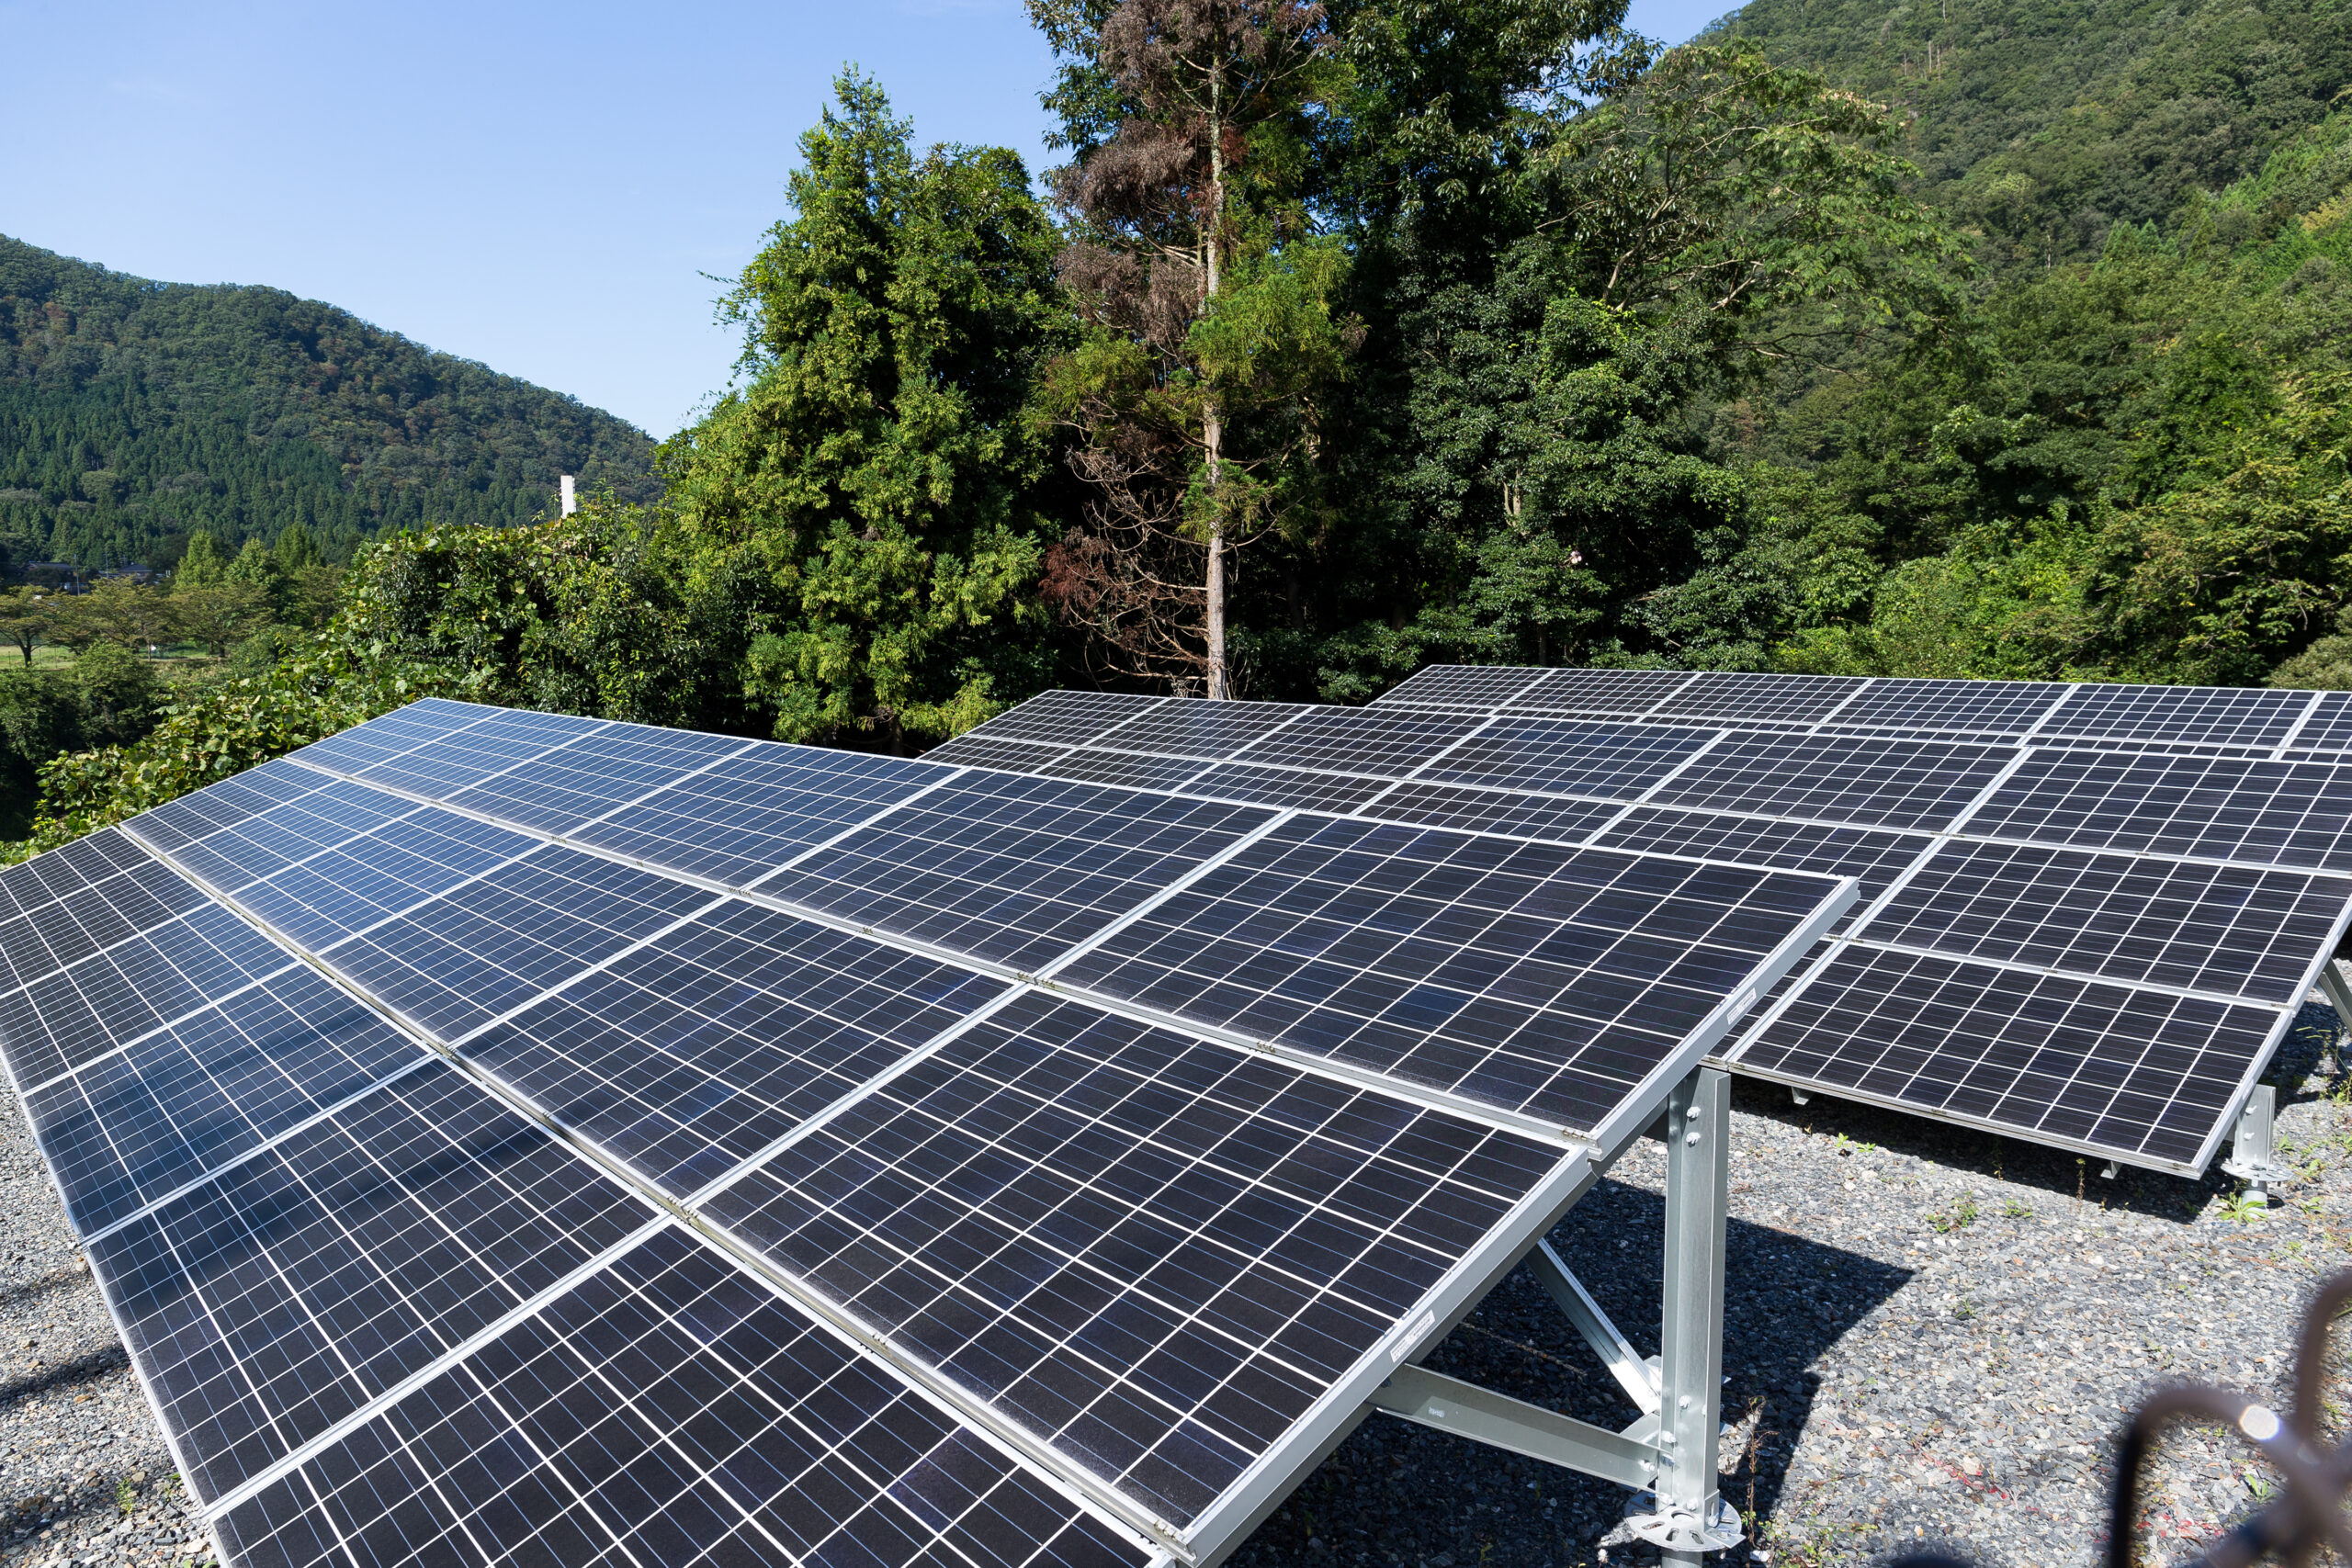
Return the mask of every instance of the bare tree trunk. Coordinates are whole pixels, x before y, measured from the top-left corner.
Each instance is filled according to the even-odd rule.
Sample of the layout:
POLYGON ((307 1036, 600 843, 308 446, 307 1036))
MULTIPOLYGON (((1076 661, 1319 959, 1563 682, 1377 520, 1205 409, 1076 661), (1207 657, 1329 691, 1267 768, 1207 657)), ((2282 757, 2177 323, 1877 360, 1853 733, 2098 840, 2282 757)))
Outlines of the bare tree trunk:
MULTIPOLYGON (((1220 500, 1222 431, 1221 409, 1213 392, 1205 401, 1204 412, 1204 448, 1211 511, 1205 576, 1205 635, 1207 663, 1207 697, 1213 701, 1229 696, 1227 674, 1224 561, 1225 541, 1220 500)), ((1211 166, 1210 201, 1204 237, 1205 284, 1202 309, 1206 310, 1217 292, 1222 209, 1222 133, 1221 112, 1222 59, 1211 67, 1210 108, 1207 122, 1211 166)))

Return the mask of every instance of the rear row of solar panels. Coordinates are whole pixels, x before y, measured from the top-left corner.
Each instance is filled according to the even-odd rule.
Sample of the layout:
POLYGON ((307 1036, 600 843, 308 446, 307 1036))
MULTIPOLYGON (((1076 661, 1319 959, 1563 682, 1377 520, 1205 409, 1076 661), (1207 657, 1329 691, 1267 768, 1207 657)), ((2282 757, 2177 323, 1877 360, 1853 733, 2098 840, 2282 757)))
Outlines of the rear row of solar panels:
POLYGON ((1057 777, 1129 779, 1193 797, 1257 802, 1574 845, 1696 855, 1858 877, 1862 896, 1850 922, 1724 1053, 1742 1070, 2163 1169, 2201 1171, 2352 915, 2352 759, 2327 749, 2352 740, 2352 694, 1688 672, 1436 667, 1363 709, 1051 693, 929 754, 933 760, 1057 777))
POLYGON ((1102 1564, 1215 1553, 1436 1323, 1468 1306, 1573 1193, 1596 1145, 1615 1146, 1852 896, 1816 874, 1546 844, 436 702, 418 705, 0 874, 0 1044, 72 1218, 190 1483, 236 1562, 553 1562, 1102 1564))

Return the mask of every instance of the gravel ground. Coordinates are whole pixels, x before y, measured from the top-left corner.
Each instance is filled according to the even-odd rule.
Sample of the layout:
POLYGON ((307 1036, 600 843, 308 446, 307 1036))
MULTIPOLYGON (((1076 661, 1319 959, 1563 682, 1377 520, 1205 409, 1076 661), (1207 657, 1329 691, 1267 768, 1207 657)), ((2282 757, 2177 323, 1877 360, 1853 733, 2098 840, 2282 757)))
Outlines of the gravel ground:
MULTIPOLYGON (((2103 1536, 2111 1444, 2128 1409, 2155 1382, 2193 1378, 2283 1398, 2299 1310, 2318 1279, 2352 1259, 2352 1081, 2335 1057, 2334 1013, 2308 1007, 2279 1062, 2281 1153, 2310 1170, 2265 1216, 2248 1218, 2218 1172, 2200 1183, 2129 1171, 2105 1181, 2094 1163, 1815 1096, 1804 1108, 1762 1085, 1736 1084, 1726 1331, 1724 1491, 1744 1512, 1770 1568, 1870 1562, 1904 1547, 1944 1546, 1987 1564, 2089 1564, 2103 1536)), ((0 1348, 11 1358, 0 1398, 0 1563, 211 1563, 212 1553, 66 1225, 13 1096, 0 1096, 0 1348)), ((1365 1563, 1384 1568, 1508 1568, 1655 1562, 1617 1528, 1624 1492, 1378 1415, 1349 1438, 1235 1554, 1236 1568, 1365 1563)), ((1634 1413, 1536 1284, 1519 1271, 1428 1359, 1430 1367, 1613 1427, 1634 1413)), ((1637 1348, 1656 1350, 1663 1152, 1644 1142, 1558 1227, 1554 1241, 1637 1348)), ((2150 1561, 2175 1561, 2254 1505, 2243 1450, 2189 1430, 2172 1439, 2150 1480, 2148 1528, 2167 1540, 2150 1561)))

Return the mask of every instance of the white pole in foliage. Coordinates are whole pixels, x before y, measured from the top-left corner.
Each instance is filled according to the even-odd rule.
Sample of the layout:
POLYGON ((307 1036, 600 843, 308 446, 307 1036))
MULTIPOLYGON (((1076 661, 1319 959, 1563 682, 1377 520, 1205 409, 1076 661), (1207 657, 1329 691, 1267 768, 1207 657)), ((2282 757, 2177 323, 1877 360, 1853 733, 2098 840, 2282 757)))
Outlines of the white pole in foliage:
POLYGON ((571 516, 576 510, 576 502, 573 475, 565 474, 560 477, 560 512, 562 516, 571 516))

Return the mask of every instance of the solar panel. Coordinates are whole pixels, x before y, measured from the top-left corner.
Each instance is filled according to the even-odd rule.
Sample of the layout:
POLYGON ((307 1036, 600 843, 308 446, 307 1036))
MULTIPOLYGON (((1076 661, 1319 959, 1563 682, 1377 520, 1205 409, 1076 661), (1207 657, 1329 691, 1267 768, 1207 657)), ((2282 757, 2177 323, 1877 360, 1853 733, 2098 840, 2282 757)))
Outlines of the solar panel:
POLYGON ((1462 705, 1485 708, 1499 706, 1543 678, 1540 671, 1509 667, 1428 666, 1383 695, 1378 704, 1462 705))
POLYGON ((1293 705, 1170 700, 1094 737, 1091 744, 1107 749, 1216 760, 1229 757, 1259 741, 1282 726, 1312 710, 1293 705))
POLYGON ((94 1269, 103 1269, 130 1350, 171 1432, 191 1488, 206 1498, 229 1494, 498 1320, 520 1303, 649 1224, 648 1208, 443 1065, 427 1065, 220 1172, 213 1180, 131 1218, 89 1246, 94 1269))
POLYGON ((1064 747, 1083 745, 1126 720, 1149 712, 1176 699, 1097 692, 1054 691, 1041 694, 990 720, 949 745, 966 741, 1010 741, 1064 747))
POLYGON ((2283 740, 2314 694, 2293 691, 2086 684, 2078 688, 2036 731, 2042 737, 2158 741, 2165 743, 2275 746, 2283 740))
POLYGON ((944 785, 795 864, 762 885, 763 894, 836 919, 1020 971, 1034 972, 1132 909, 1175 877, 1198 867, 1274 818, 1270 810, 1038 779, 976 773, 944 785))
POLYGON ((893 1066, 942 1031, 1006 994, 1006 983, 774 911, 729 901, 522 1010, 469 1042, 464 1054, 552 1116, 630 1165, 673 1197, 684 1200, 729 1174, 827 1106, 893 1066))
POLYGON ((1654 801, 1662 804, 1875 827, 1928 829, 1947 827, 2016 757, 2012 748, 1842 737, 1734 738, 1722 740, 1655 793, 1654 801))
POLYGON ((1898 729, 1962 731, 1990 736, 2021 736, 2031 731, 2074 688, 2054 682, 1887 678, 1871 681, 1835 715, 1832 725, 1881 732, 1898 729))
POLYGON ((1496 719, 1449 751, 1418 770, 1416 777, 1429 781, 1622 799, 1633 799, 1651 788, 1716 738, 1709 731, 1651 726, 1603 725, 1582 720, 1506 716, 1496 719))
POLYGON ((1509 697, 1505 705, 1515 711, 1563 711, 1633 716, 1645 713, 1684 688, 1695 678, 1686 671, 1556 670, 1544 672, 1542 678, 1509 697))
MULTIPOLYGON (((1722 1032, 1851 897, 1830 878, 1296 815, 1284 808, 757 743, 651 740, 621 727, 437 705, 242 786, 0 878, 26 933, 100 889, 177 891, 151 927, 74 961, 86 965, 183 929, 235 937, 237 963, 187 968, 189 1010, 86 1057, 53 1044, 61 1012, 0 1018, 11 1063, 55 1055, 25 1089, 37 1135, 195 1492, 234 1562, 467 1561, 627 1551, 652 1559, 1136 1564, 1228 1549, 1268 1486, 1308 1465, 1401 1358, 1492 1285, 1722 1032), (1239 942, 1314 932, 1313 997, 1254 1043, 1119 993, 1179 942, 1215 935, 1217 908, 1239 942), (1291 906, 1237 903, 1237 880, 1291 887, 1291 906), (733 875, 650 868, 656 853, 733 875), (1417 1027, 1424 1048, 1376 1055, 1417 1027)), ((1243 761, 1207 769, 1247 782, 1386 791, 1386 779, 1243 761)), ((1282 732, 1247 714, 1147 736, 1226 745, 1282 732)), ((1404 722, 1391 768, 1418 765, 1448 728, 1404 722)))
POLYGON ((1156 756, 1094 749, 1080 749, 1052 759, 1035 770, 1038 774, 1086 782, 1148 789, 1170 789, 1181 786, 1206 765, 1199 758, 1156 756))
POLYGON ((2309 983, 2310 955, 2330 946, 2334 927, 2352 902, 2352 879, 2007 844, 1948 843, 1928 860, 1868 926, 1869 941, 2297 1006, 2309 983))
POLYGON ((2127 1154, 2142 1164, 2201 1169, 2225 1132, 2225 1121, 2291 1016, 2271 1009, 1908 953, 1853 946, 1823 963, 1739 1057, 1743 1070, 1873 1098, 1921 1113, 1956 1115, 2064 1146, 2127 1154))
MULTIPOLYGON (((1840 934, 1869 948, 1962 956, 2021 976, 1996 996, 2052 976, 2290 1010, 2351 903, 2346 884, 2307 872, 2346 872, 2345 824, 2352 818, 2352 758, 2301 750, 2352 731, 2352 700, 2339 694, 1615 671, 1430 671, 1366 709, 1236 711, 1228 725, 1280 720, 1266 746, 1312 737, 1296 772, 1244 784, 1227 763, 1173 786, 1187 795, 1255 799, 1338 815, 1857 876, 1862 902, 1840 934), (1431 752, 1408 726, 1485 724, 1431 752)), ((2095 1144, 1971 1105, 2030 1103, 1947 1097, 1930 1076, 1884 1094, 1845 1073, 1825 1087, 2169 1168, 2185 1168, 2178 1139, 2095 1144)), ((1933 1037, 1949 1015, 1930 1009, 1915 1018, 1904 1043, 1945 1062, 1993 1045, 1933 1037)), ((1725 1049, 1735 1066, 1802 1083, 1756 1053, 1768 1016, 1725 1049)), ((2195 1145, 2210 1154, 2233 1108, 2223 1104, 2195 1145)), ((1813 973, 1805 982, 1826 1004, 1840 977, 1813 973)), ((1812 971, 1844 949, 1833 943, 1796 966, 1812 971)))
POLYGON ((1056 982, 1254 1041, 1270 1042, 1589 1133, 1758 970, 1821 901, 1827 884, 1813 876, 1493 840, 1391 824, 1304 817, 1282 824, 1054 973, 1056 982))
POLYGON ((2065 750, 2035 752, 1968 823, 1971 835, 2223 860, 2241 863, 2352 872, 2352 765, 2065 750))
POLYGON ((1390 787, 1388 779, 1344 775, 1309 770, 1250 765, 1238 761, 1210 766, 1183 786, 1187 794, 1310 810, 1342 813, 1355 809, 1378 797, 1390 787))
POLYGON ((1386 820, 1564 842, 1582 842, 1625 809, 1620 802, 1566 799, 1549 795, 1427 784, 1408 780, 1363 807, 1363 813, 1386 820))
POLYGON ((710 1200, 708 1213, 801 1277, 1171 1523, 1191 1523, 1409 1315, 1430 1289, 1561 1163, 1557 1146, 1404 1104, 1072 1002, 1029 992, 710 1200))
POLYGON ((671 1228, 650 1236, 369 1419, 319 1449, 225 1514, 219 1529, 232 1559, 304 1568, 368 1563, 819 1562, 906 1568, 1000 1563, 1027 1568, 1142 1568, 1153 1556, 914 1392, 891 1383, 836 1337, 671 1228))
POLYGON ((1480 727, 1476 716, 1403 710, 1316 709, 1303 714, 1236 753, 1235 762, 1346 773, 1392 773, 1396 770, 1411 770, 1451 750, 1480 727))

